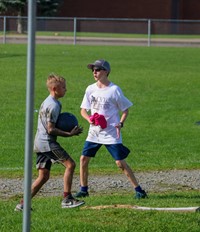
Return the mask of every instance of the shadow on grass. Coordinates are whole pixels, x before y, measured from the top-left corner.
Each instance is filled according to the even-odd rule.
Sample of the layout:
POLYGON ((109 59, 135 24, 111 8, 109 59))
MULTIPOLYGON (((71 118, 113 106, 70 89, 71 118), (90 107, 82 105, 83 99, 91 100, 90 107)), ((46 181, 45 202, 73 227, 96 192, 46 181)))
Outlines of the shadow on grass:
POLYGON ((19 57, 26 57, 26 55, 24 54, 9 54, 3 53, 5 54, 0 54, 0 59, 8 58, 19 57))

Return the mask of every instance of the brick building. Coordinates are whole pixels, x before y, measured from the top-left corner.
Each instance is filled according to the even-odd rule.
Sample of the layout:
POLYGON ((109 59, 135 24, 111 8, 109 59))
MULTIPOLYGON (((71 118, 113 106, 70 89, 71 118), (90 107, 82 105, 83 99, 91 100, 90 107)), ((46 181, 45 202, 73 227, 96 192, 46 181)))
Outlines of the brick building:
POLYGON ((165 19, 200 19, 200 0, 138 0, 103 0, 99 1, 89 0, 68 0, 63 2, 59 9, 58 16, 67 17, 84 17, 107 18, 132 18, 165 19))
MULTIPOLYGON (((140 19, 151 19, 151 34, 200 34, 200 23, 198 22, 193 23, 189 22, 184 22, 180 23, 174 22, 164 22, 162 21, 171 21, 166 19, 195 20, 200 20, 200 0, 122 0, 102 0, 98 2, 93 0, 63 0, 58 9, 56 16, 57 17, 75 18, 73 17, 82 18, 88 18, 86 19, 81 19, 77 20, 76 27, 76 32, 96 32, 115 33, 146 34, 148 29, 147 20, 137 20, 140 19), (132 20, 118 20, 115 18, 127 18, 132 20), (105 18, 113 18, 116 20, 105 20, 105 18), (90 18, 101 18, 101 20, 97 19, 95 20, 90 18)), ((74 19, 68 19, 67 24, 65 19, 62 20, 38 20, 37 27, 37 31, 74 31, 74 19)), ((16 19, 8 19, 6 25, 8 30, 15 30, 16 26, 16 19)), ((0 25, 0 30, 3 30, 3 21, 0 25)), ((16 11, 11 14, 5 14, 8 15, 16 15, 16 11)), ((36 16, 41 16, 38 11, 36 16)))

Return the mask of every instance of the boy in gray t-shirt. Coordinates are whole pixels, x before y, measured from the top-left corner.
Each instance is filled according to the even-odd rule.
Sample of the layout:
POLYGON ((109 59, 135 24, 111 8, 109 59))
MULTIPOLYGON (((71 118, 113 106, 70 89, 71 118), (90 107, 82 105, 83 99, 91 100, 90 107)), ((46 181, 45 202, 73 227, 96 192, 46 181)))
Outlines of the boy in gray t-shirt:
MULTIPOLYGON (((78 126, 74 127, 70 132, 66 132, 56 128, 56 124, 58 117, 61 112, 61 104, 58 99, 64 97, 66 90, 66 82, 63 77, 52 74, 47 79, 47 87, 50 94, 42 103, 39 112, 38 119, 38 123, 37 130, 34 143, 34 151, 36 152, 37 156, 36 166, 38 170, 38 176, 36 180, 32 183, 31 197, 34 197, 41 188, 48 180, 50 175, 50 171, 52 163, 56 162, 61 163, 65 167, 64 180, 64 187, 63 200, 61 204, 61 208, 71 208, 79 206, 84 204, 84 201, 80 201, 74 198, 71 193, 71 190, 73 175, 75 168, 75 162, 70 156, 60 145, 57 141, 57 136, 70 137, 82 133, 82 128, 78 126)), ((16 206, 15 211, 23 211, 23 198, 20 203, 16 206)))

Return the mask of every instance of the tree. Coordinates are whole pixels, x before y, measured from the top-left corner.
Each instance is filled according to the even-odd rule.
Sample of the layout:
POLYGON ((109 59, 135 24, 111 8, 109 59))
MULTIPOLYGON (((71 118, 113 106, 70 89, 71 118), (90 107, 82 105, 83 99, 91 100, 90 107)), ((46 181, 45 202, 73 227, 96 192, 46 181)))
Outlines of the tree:
MULTIPOLYGON (((17 32, 21 34, 22 32, 23 34, 23 23, 22 16, 25 16, 27 5, 28 0, 0 0, 0 13, 6 13, 4 12, 14 11, 16 14, 18 18, 17 23, 17 32)), ((41 16, 54 16, 57 11, 59 4, 63 1, 61 0, 37 0, 38 11, 39 11, 41 16)))
POLYGON ((23 33, 22 18, 25 8, 27 1, 28 0, 8 0, 10 1, 4 0, 0 0, 0 10, 1 14, 3 12, 15 10, 17 14, 18 19, 17 22, 17 32, 19 33, 23 33))
POLYGON ((42 16, 54 16, 57 12, 57 10, 59 6, 62 2, 64 0, 37 0, 38 4, 38 14, 42 16))

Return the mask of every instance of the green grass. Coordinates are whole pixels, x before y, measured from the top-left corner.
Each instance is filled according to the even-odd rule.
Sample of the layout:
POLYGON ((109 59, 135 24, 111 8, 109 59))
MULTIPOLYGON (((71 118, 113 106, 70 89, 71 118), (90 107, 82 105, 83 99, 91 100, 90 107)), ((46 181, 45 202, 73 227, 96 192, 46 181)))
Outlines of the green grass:
MULTIPOLYGON (((144 34, 128 33, 116 33, 90 32, 76 32, 76 36, 79 37, 92 37, 111 38, 135 38, 146 39, 148 38, 148 34, 144 34)), ((151 36, 152 40, 153 38, 166 39, 198 39, 200 38, 199 35, 177 34, 152 34, 151 36)), ((48 32, 41 31, 37 31, 36 35, 39 36, 57 36, 55 37, 62 36, 72 37, 74 36, 74 32, 73 31, 69 32, 55 31, 46 31, 48 32)), ((16 34, 16 32, 15 32, 9 31, 11 32, 7 32, 6 35, 22 36, 27 35, 27 33, 23 34, 16 34)), ((0 32, 0 35, 3 35, 3 32, 0 32)))
MULTIPOLYGON (((73 138, 59 138, 59 141, 73 157, 77 163, 76 174, 79 174, 79 158, 87 133, 88 125, 80 116, 80 105, 86 87, 93 82, 92 73, 85 67, 88 63, 100 58, 104 58, 110 61, 112 69, 110 80, 119 85, 127 97, 134 102, 122 132, 124 144, 130 148, 131 153, 127 160, 131 167, 137 171, 181 169, 199 169, 199 156, 200 152, 199 141, 200 127, 194 123, 200 120, 199 95, 200 83, 199 48, 142 47, 98 46, 48 45, 36 45, 36 52, 35 85, 34 108, 37 110, 44 99, 48 94, 45 84, 48 74, 52 72, 65 76, 67 80, 68 92, 62 100, 63 110, 74 113, 84 128, 84 132, 81 136, 73 138)), ((33 231, 131 231, 135 230, 146 231, 199 231, 200 218, 198 213, 190 213, 140 212, 129 209, 104 209, 99 211, 90 209, 60 210, 60 197, 36 197, 33 201, 33 209, 31 227, 33 231)), ((0 124, 1 134, 0 138, 1 144, 0 151, 0 177, 23 177, 25 118, 27 45, 0 45, 0 54, 1 74, 0 83, 1 111, 0 124)), ((86 206, 114 204, 136 204, 154 207, 176 207, 199 206, 199 191, 181 191, 183 192, 150 193, 150 199, 138 202, 133 199, 131 193, 114 192, 113 194, 97 195, 92 196, 86 200, 86 206)), ((12 211, 20 196, 15 196, 10 199, 0 200, 0 215, 0 225, 1 231, 21 231, 22 225, 22 214, 17 214, 12 211)), ((118 173, 116 166, 106 149, 102 148, 95 159, 91 160, 90 174, 118 173)), ((63 174, 63 167, 56 165, 52 169, 52 176, 63 174)), ((34 112, 34 135, 36 130, 37 112, 34 112)), ((33 175, 36 176, 35 163, 35 155, 33 155, 33 175)))
MULTIPOLYGON (((128 33, 127 34, 123 33, 107 33, 81 32, 77 32, 76 35, 78 37, 96 37, 115 38, 148 38, 148 34, 144 34, 128 33)), ((172 39, 199 39, 199 35, 186 35, 182 34, 176 35, 178 34, 153 34, 152 33, 151 38, 158 38, 165 39, 163 38, 172 39)), ((50 36, 74 36, 74 32, 37 32, 37 36, 45 36, 43 35, 50 36)))
MULTIPOLYGON (((199 133, 200 127, 194 124, 200 120, 199 99, 200 77, 200 63, 199 48, 170 48, 120 47, 49 45, 36 45, 35 91, 35 109, 38 109, 41 103, 48 94, 45 84, 46 78, 49 73, 53 72, 66 76, 68 88, 66 96, 62 99, 63 111, 73 112, 78 118, 79 122, 84 128, 84 132, 81 136, 73 138, 59 138, 60 142, 72 155, 78 163, 83 144, 87 134, 88 124, 80 117, 80 105, 86 86, 93 82, 92 73, 85 67, 88 63, 100 57, 104 57, 110 61, 112 68, 110 79, 121 87, 125 94, 134 104, 123 129, 123 142, 133 151, 127 160, 135 170, 194 169, 199 168, 199 133)), ((0 171, 0 175, 23 175, 24 138, 25 124, 26 75, 26 45, 0 45, 1 75, 0 83, 2 87, 0 95, 2 100, 1 107, 1 142, 0 171), (13 169, 11 173, 9 169, 13 169)), ((99 154, 92 163, 90 171, 99 173, 108 172, 115 172, 115 163, 103 147, 99 154)), ((37 112, 34 112, 34 134, 37 121, 37 112)), ((60 167, 55 167, 54 171, 60 173, 60 167)))
MULTIPOLYGON (((60 203, 61 199, 58 197, 54 197, 42 198, 38 197, 34 199, 32 204, 33 210, 31 214, 31 231, 78 231, 82 232, 91 231, 106 231, 127 232, 135 230, 139 231, 174 232, 190 231, 195 232, 199 231, 200 217, 199 213, 192 212, 182 213, 150 211, 138 211, 131 209, 114 208, 100 209, 90 209, 89 207, 104 205, 124 204, 127 205, 137 205, 149 207, 195 207, 200 204, 199 197, 199 193, 194 191, 184 193, 180 192, 164 194, 152 194, 150 200, 139 201, 132 198, 129 193, 123 194, 123 198, 119 192, 111 195, 96 195, 86 199, 86 205, 80 208, 70 209, 60 209, 60 203)), ((22 227, 22 213, 13 211, 14 200, 6 201, 7 202, 0 200, 0 213, 5 216, 0 218, 0 226, 1 232, 14 231, 21 231, 22 227)))

